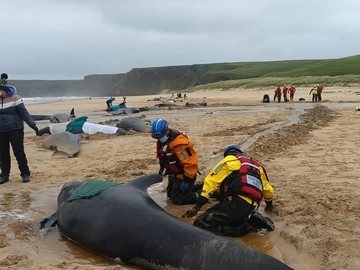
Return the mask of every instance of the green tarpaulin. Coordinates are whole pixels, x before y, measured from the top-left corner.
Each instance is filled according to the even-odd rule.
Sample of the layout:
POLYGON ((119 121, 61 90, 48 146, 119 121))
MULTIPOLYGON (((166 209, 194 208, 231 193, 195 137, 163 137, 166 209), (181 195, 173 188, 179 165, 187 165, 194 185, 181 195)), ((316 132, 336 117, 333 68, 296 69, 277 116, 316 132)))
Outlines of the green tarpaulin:
POLYGON ((74 192, 67 200, 67 201, 71 201, 75 200, 92 198, 93 197, 110 188, 119 185, 123 183, 116 183, 103 180, 90 180, 86 182, 84 186, 74 192))

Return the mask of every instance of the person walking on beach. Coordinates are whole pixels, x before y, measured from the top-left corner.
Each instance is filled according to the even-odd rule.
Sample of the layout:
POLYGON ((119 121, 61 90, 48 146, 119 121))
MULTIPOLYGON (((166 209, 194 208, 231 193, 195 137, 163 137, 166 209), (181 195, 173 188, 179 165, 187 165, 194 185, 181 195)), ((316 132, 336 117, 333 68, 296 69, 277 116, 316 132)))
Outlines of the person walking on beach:
POLYGON ((312 102, 317 102, 318 100, 318 96, 317 85, 313 85, 315 86, 310 90, 309 95, 312 94, 312 102))
POLYGON ((246 234, 252 230, 255 222, 257 228, 266 228, 270 230, 274 230, 273 222, 269 219, 262 217, 260 213, 254 212, 259 205, 261 200, 264 199, 266 204, 265 211, 273 211, 273 187, 269 184, 267 174, 264 168, 255 160, 244 155, 239 146, 235 145, 230 145, 224 149, 224 158, 216 165, 211 170, 205 179, 203 185, 197 204, 192 208, 187 210, 182 217, 194 217, 198 212, 208 201, 210 197, 217 198, 220 202, 213 206, 197 217, 193 224, 198 227, 220 235, 237 237, 246 234), (216 197, 213 195, 217 193, 216 197))
MULTIPOLYGON (((28 112, 21 98, 17 93, 15 86, 6 85, 14 92, 10 97, 4 90, 0 90, 0 99, 1 103, 0 110, 0 165, 1 169, 0 180, 0 184, 3 184, 9 181, 10 170, 11 166, 10 149, 10 143, 14 154, 18 163, 18 167, 20 171, 23 183, 26 183, 30 181, 30 171, 28 165, 28 163, 24 149, 24 121, 38 134, 38 129, 34 121, 28 112)), ((4 73, 1 76, 2 79, 8 76, 4 73)))
POLYGON ((168 176, 167 197, 176 205, 195 204, 199 196, 198 194, 192 191, 198 171, 198 156, 194 148, 194 144, 185 133, 169 128, 169 123, 163 119, 157 119, 152 123, 151 132, 152 138, 157 139, 156 147, 157 155, 159 159, 160 168, 158 174, 162 176, 168 176))
POLYGON ((289 87, 290 100, 293 101, 294 95, 295 91, 296 93, 296 89, 292 84, 290 88, 289 87))
POLYGON ((116 99, 112 97, 111 96, 108 100, 107 98, 106 105, 107 103, 107 108, 110 108, 112 106, 112 102, 116 99))

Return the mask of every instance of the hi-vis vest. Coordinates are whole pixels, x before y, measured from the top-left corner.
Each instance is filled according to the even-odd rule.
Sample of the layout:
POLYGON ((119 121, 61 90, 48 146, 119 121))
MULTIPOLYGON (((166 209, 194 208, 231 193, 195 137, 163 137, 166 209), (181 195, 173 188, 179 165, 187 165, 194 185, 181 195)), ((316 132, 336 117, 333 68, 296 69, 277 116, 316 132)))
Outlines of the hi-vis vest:
POLYGON ((239 195, 245 196, 259 203, 263 196, 263 187, 260 174, 260 166, 258 162, 250 158, 242 156, 238 156, 239 161, 240 159, 241 165, 239 170, 240 174, 239 173, 240 180, 239 195))
POLYGON ((188 136, 185 133, 181 132, 176 132, 174 136, 167 141, 165 145, 161 144, 158 140, 157 145, 157 155, 160 161, 161 166, 165 168, 166 170, 166 174, 169 175, 173 175, 182 174, 184 173, 184 169, 177 156, 170 151, 169 146, 169 145, 172 141, 174 139, 181 134, 182 135, 186 137, 188 136))

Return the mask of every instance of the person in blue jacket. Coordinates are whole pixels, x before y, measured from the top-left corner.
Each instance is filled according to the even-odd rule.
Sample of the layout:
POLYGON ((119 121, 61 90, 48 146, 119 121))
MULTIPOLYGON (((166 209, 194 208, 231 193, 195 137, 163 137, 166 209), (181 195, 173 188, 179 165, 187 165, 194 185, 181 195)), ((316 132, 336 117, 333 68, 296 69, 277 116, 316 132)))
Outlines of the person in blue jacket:
POLYGON ((116 99, 112 97, 111 96, 108 100, 107 98, 106 105, 107 103, 107 108, 110 108, 112 106, 112 102, 116 99))

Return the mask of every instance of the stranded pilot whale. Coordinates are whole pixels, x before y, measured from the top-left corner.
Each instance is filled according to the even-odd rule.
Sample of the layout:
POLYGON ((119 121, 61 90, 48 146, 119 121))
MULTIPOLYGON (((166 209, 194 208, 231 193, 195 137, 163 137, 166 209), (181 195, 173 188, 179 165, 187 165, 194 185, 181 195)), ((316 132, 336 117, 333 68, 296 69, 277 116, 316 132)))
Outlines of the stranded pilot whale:
POLYGON ((156 174, 139 177, 127 183, 119 184, 103 181, 111 186, 94 196, 83 199, 71 199, 77 190, 81 189, 88 181, 76 181, 65 184, 58 195, 58 210, 52 217, 41 222, 41 227, 47 227, 47 222, 56 222, 61 234, 85 248, 103 256, 116 261, 134 265, 146 269, 218 270, 222 269, 233 270, 237 269, 268 270, 287 270, 291 268, 278 260, 228 238, 216 235, 180 220, 163 210, 147 193, 147 188, 153 184, 161 182, 163 178, 156 174))

